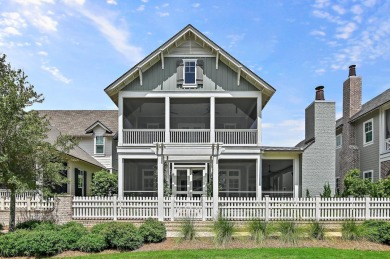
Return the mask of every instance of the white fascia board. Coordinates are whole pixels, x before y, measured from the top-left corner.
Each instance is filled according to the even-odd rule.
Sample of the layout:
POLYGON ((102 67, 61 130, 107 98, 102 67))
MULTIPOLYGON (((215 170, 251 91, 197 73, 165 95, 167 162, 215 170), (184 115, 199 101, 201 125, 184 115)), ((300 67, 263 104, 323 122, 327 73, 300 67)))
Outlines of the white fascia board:
POLYGON ((231 97, 244 98, 257 97, 261 95, 261 91, 234 91, 230 92, 216 91, 189 92, 167 91, 142 92, 134 91, 120 91, 119 94, 119 98, 143 97, 156 98, 162 98, 168 96, 174 98, 176 97, 181 98, 199 98, 204 97, 202 98, 215 97, 231 97))

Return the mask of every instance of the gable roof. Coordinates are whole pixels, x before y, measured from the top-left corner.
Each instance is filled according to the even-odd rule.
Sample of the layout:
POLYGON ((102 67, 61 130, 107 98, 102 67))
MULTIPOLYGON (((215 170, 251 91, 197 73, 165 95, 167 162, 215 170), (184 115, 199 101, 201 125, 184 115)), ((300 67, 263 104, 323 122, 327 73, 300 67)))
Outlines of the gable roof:
POLYGON ((110 129, 98 120, 99 121, 97 121, 90 126, 85 130, 85 133, 92 133, 94 128, 98 126, 102 127, 106 132, 106 133, 110 134, 113 132, 110 129))
POLYGON ((39 110, 38 112, 42 115, 46 115, 50 121, 50 125, 56 128, 63 134, 80 137, 89 135, 86 130, 98 122, 104 125, 109 132, 106 133, 106 136, 114 136, 118 129, 118 110, 39 110))
MULTIPOLYGON (((353 116, 351 118, 348 122, 354 122, 356 121, 366 114, 375 110, 379 108, 383 105, 389 103, 390 103, 390 89, 388 89, 383 92, 367 102, 363 104, 361 110, 358 112, 353 116)), ((336 121, 336 129, 342 126, 343 124, 343 116, 336 121)))
MULTIPOLYGON (((75 145, 72 149, 67 152, 67 155, 96 166, 102 168, 107 168, 104 166, 85 151, 77 145, 75 145)), ((52 126, 49 126, 50 130, 47 135, 47 138, 48 142, 54 144, 57 139, 57 138, 61 133, 58 129, 52 126)))
POLYGON ((191 25, 189 24, 171 38, 125 73, 104 89, 105 91, 116 104, 118 104, 118 92, 124 87, 139 76, 139 75, 147 70, 163 58, 164 54, 168 54, 170 49, 175 48, 186 41, 186 37, 194 37, 195 41, 202 45, 205 48, 211 49, 211 52, 215 54, 217 58, 226 64, 232 69, 239 72, 240 77, 245 79, 252 84, 262 92, 262 107, 264 107, 270 99, 276 90, 269 84, 232 56, 211 40, 191 25))

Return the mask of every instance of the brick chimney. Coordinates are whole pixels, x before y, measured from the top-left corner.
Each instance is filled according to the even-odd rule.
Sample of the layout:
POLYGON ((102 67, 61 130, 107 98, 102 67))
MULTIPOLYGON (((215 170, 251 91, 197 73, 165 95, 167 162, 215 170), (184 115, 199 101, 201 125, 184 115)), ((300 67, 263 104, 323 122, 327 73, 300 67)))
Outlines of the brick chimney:
POLYGON ((343 125, 342 130, 342 146, 340 156, 340 170, 338 176, 340 179, 340 191, 344 191, 343 181, 345 176, 348 171, 352 169, 359 168, 360 164, 359 151, 358 147, 356 146, 355 135, 355 130, 354 126, 349 123, 350 119, 358 112, 361 110, 362 104, 362 79, 360 76, 356 76, 356 65, 349 66, 349 71, 348 78, 344 81, 343 86, 343 116, 342 121, 343 125))
POLYGON ((315 100, 305 109, 305 144, 309 145, 305 149, 302 155, 302 161, 301 184, 300 191, 301 195, 305 194, 307 188, 312 195, 320 194, 322 192, 324 184, 329 183, 332 191, 334 193, 335 181, 335 165, 336 159, 335 155, 336 149, 335 124, 335 102, 325 100, 324 95, 324 86, 319 86, 315 88, 315 100))

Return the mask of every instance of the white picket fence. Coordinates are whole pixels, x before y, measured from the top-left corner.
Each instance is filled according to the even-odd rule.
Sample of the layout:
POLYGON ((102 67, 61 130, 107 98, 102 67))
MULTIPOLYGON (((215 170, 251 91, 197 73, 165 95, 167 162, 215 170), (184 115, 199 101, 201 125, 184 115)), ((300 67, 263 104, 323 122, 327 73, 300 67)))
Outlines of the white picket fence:
MULTIPOLYGON (((50 210, 54 209, 55 202, 54 199, 48 199, 44 200, 39 198, 38 196, 33 196, 35 197, 17 197, 16 200, 15 205, 16 209, 22 209, 27 211, 46 210, 50 210)), ((0 196, 0 211, 9 210, 10 208, 10 199, 11 198, 2 196, 1 198, 0 196)))
MULTIPOLYGON (((390 220, 390 198, 327 198, 321 199, 320 197, 310 198, 274 198, 266 197, 261 200, 254 198, 219 198, 218 205, 218 214, 223 217, 230 220, 249 220, 254 218, 258 218, 266 220, 302 220, 333 221, 349 219, 362 220, 376 219, 377 220, 390 220)), ((158 197, 126 197, 119 199, 116 197, 73 197, 73 219, 107 219, 112 220, 133 219, 160 218, 158 214, 158 197)), ((216 215, 213 215, 214 209, 213 198, 203 197, 195 198, 165 197, 163 201, 163 219, 172 221, 189 217, 198 220, 213 220, 216 215)))

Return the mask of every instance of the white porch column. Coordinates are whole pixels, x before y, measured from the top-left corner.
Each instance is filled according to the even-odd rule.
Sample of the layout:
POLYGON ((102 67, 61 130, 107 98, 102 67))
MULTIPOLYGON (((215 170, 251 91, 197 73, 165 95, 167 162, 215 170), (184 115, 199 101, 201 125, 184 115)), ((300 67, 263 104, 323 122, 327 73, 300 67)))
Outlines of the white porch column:
POLYGON ((299 196, 299 162, 299 157, 295 158, 294 157, 293 164, 293 180, 294 194, 294 198, 298 198, 299 196))
POLYGON ((212 160, 213 166, 212 164, 213 172, 213 216, 215 220, 218 218, 218 211, 219 203, 218 205, 219 195, 219 180, 218 157, 216 156, 214 156, 212 160))
POLYGON ((157 182, 158 202, 158 219, 159 221, 163 221, 164 219, 163 201, 164 197, 163 187, 164 183, 164 177, 162 156, 160 155, 158 155, 157 160, 157 182))
POLYGON ((124 160, 119 154, 118 159, 118 198, 122 198, 124 195, 124 160))
POLYGON ((260 155, 257 159, 256 174, 256 196, 258 200, 261 200, 262 198, 262 188, 261 190, 262 182, 262 160, 260 155))
POLYGON ((123 98, 119 92, 118 101, 118 146, 122 146, 123 144, 123 98))
POLYGON ((257 97, 257 134, 257 142, 258 146, 261 146, 262 140, 261 122, 262 120, 262 97, 260 93, 260 96, 257 97))
POLYGON ((215 142, 215 97, 211 97, 210 100, 210 142, 213 143, 215 142))
POLYGON ((170 143, 170 97, 165 97, 165 143, 170 143))

